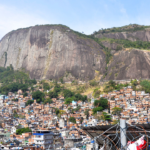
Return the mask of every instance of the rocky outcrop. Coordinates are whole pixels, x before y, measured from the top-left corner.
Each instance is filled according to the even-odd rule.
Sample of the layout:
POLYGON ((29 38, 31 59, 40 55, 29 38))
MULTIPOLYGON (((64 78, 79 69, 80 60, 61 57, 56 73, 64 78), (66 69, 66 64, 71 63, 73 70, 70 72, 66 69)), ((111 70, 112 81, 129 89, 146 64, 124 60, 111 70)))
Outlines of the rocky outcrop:
MULTIPOLYGON (((59 25, 44 25, 42 26, 36 26, 23 29, 19 29, 11 32, 4 36, 0 42, 0 66, 4 67, 8 67, 11 63, 15 70, 22 69, 29 73, 31 78, 40 79, 58 79, 62 78, 66 81, 70 81, 75 79, 87 81, 97 77, 97 73, 106 80, 114 79, 118 80, 138 78, 136 79, 145 78, 150 79, 150 52, 148 51, 133 49, 127 49, 117 50, 118 43, 100 40, 102 41, 99 44, 88 36, 83 35, 76 32, 65 26, 59 25), (112 55, 109 64, 106 64, 106 60, 109 54, 108 51, 109 49, 112 55)), ((106 38, 122 39, 126 39, 134 41, 137 40, 146 41, 150 41, 150 29, 145 29, 134 32, 102 33, 94 35, 99 38, 108 37, 106 38)))
POLYGON ((75 78, 82 80, 89 80, 94 78, 95 70, 99 71, 102 75, 105 71, 106 65, 105 59, 105 55, 100 45, 91 39, 87 38, 80 37, 67 27, 59 25, 45 25, 41 26, 30 27, 25 29, 20 29, 11 32, 4 36, 0 42, 0 66, 8 67, 11 63, 15 70, 19 69, 23 69, 27 71, 32 79, 58 79, 63 77, 69 75, 70 80, 75 78))
POLYGON ((141 30, 133 32, 117 32, 103 33, 104 34, 100 33, 96 34, 95 37, 100 38, 104 38, 104 37, 108 38, 117 39, 127 39, 132 41, 136 41, 138 40, 142 41, 146 41, 150 42, 150 29, 148 28, 144 30, 141 30))
POLYGON ((133 49, 128 49, 130 50, 123 50, 116 53, 115 54, 107 70, 108 70, 107 75, 105 78, 107 80, 113 79, 117 80, 130 79, 150 79, 150 52, 148 51, 137 50, 133 49))

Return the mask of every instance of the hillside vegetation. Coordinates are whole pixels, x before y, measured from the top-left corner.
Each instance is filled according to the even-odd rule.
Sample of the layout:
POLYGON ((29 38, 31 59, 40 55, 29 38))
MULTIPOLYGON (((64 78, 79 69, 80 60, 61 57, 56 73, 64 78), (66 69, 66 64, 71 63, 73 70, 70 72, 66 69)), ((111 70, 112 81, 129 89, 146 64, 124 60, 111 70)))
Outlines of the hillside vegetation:
POLYGON ((116 27, 103 29, 103 28, 98 31, 95 31, 93 34, 95 35, 101 33, 103 34, 104 33, 119 32, 133 32, 146 29, 146 28, 150 28, 150 26, 147 26, 135 24, 131 24, 124 26, 120 27, 116 27))
POLYGON ((119 39, 105 38, 105 37, 98 40, 102 42, 102 41, 106 41, 112 43, 110 44, 115 43, 119 45, 117 46, 116 50, 120 50, 124 48, 129 48, 144 49, 146 50, 150 49, 150 42, 145 41, 141 41, 137 40, 138 41, 132 41, 123 39, 119 39))
POLYGON ((98 38, 94 35, 101 33, 101 34, 115 32, 113 33, 118 32, 133 32, 141 30, 145 30, 146 28, 150 28, 150 26, 146 26, 134 24, 129 24, 131 25, 127 25, 122 27, 116 27, 105 29, 100 29, 100 30, 96 32, 96 30, 93 34, 89 35, 86 35, 86 34, 71 30, 80 37, 84 38, 88 38, 93 40, 99 44, 103 49, 104 52, 106 56, 106 63, 108 64, 112 57, 113 57, 111 53, 111 49, 105 46, 104 46, 102 42, 105 41, 112 43, 110 44, 114 43, 118 45, 117 46, 116 50, 119 51, 117 50, 122 50, 124 48, 134 48, 144 50, 149 50, 150 48, 150 42, 137 40, 138 41, 133 41, 122 39, 117 39, 102 37, 104 38, 98 38))
POLYGON ((7 94, 9 92, 16 92, 20 89, 22 89, 24 91, 28 90, 28 88, 32 86, 34 84, 36 84, 36 80, 31 80, 28 75, 28 74, 25 73, 25 72, 17 70, 16 72, 10 64, 10 66, 6 68, 2 67, 0 67, 0 84, 1 82, 0 93, 3 94, 7 94))

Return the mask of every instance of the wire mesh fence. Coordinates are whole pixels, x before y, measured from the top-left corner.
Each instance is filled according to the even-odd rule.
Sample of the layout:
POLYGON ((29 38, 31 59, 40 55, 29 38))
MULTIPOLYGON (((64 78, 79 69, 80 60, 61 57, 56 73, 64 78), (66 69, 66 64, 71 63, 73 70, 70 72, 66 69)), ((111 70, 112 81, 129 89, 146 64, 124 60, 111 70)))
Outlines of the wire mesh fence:
MULTIPOLYGON (((94 138, 95 142, 98 142, 98 140, 102 141, 100 150, 150 150, 149 146, 150 144, 150 131, 145 129, 143 126, 139 125, 134 125, 126 124, 126 122, 124 127, 122 127, 121 123, 119 123, 111 127, 99 135, 95 137, 94 138)), ((149 127, 150 129, 150 124, 149 127)), ((95 147, 94 149, 96 149, 95 147)))

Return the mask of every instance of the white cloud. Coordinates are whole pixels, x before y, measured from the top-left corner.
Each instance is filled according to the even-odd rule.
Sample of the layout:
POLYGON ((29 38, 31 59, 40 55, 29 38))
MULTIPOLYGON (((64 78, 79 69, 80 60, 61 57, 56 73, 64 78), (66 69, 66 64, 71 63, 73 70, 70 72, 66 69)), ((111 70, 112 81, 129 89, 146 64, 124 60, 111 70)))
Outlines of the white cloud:
POLYGON ((0 5, 0 39, 7 33, 11 31, 12 30, 19 29, 17 28, 22 28, 35 25, 38 24, 45 24, 49 23, 47 21, 43 19, 38 16, 28 13, 25 13, 20 10, 17 10, 17 9, 13 7, 9 7, 4 5, 0 5))

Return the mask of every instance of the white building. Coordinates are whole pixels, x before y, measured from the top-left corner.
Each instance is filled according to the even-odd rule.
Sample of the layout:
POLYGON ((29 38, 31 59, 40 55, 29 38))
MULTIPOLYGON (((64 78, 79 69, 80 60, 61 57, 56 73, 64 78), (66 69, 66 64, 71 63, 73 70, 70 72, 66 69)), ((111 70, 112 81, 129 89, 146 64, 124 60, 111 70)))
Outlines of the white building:
POLYGON ((98 122, 97 121, 96 119, 92 119, 91 121, 86 124, 89 126, 96 126, 98 122))
POLYGON ((16 132, 16 127, 13 126, 11 129, 11 134, 17 133, 16 132))
POLYGON ((25 102, 20 102, 20 108, 25 108, 25 102))
POLYGON ((67 120, 63 119, 62 117, 59 121, 59 127, 61 128, 65 128, 63 127, 67 126, 67 120))
POLYGON ((36 130, 33 134, 34 138, 34 142, 36 146, 41 147, 43 147, 43 149, 53 149, 53 139, 54 133, 50 131, 44 130, 40 131, 39 129, 37 132, 36 130))

